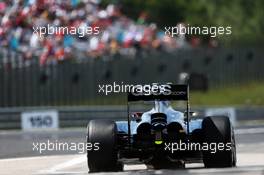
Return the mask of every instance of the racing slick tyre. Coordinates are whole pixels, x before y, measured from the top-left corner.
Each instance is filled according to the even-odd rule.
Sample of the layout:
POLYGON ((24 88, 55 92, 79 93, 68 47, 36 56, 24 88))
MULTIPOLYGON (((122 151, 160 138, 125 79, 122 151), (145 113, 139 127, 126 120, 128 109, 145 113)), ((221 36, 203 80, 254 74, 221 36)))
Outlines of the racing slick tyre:
POLYGON ((87 152, 87 159, 89 170, 89 172, 93 172, 114 171, 121 171, 123 168, 123 166, 120 162, 119 164, 118 160, 117 139, 117 128, 116 123, 110 120, 92 120, 88 123, 87 130, 87 143, 91 143, 93 144, 98 143, 99 147, 99 149, 95 150, 95 149, 88 151, 87 152))
POLYGON ((224 116, 210 116, 212 117, 207 117, 203 119, 202 126, 202 130, 204 138, 203 143, 206 143, 210 149, 206 150, 203 150, 203 160, 205 167, 209 168, 226 167, 231 167, 236 166, 236 149, 234 133, 233 128, 228 117, 224 116), (214 150, 211 149, 211 145, 214 145, 214 150))

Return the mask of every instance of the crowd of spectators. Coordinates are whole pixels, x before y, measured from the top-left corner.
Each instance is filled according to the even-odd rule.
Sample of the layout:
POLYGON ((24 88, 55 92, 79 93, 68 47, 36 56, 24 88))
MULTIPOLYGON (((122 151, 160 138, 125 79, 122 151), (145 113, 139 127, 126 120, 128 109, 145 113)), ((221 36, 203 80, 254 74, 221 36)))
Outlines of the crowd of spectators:
POLYGON ((83 61, 95 58, 106 58, 112 55, 118 54, 130 58, 136 58, 138 54, 155 50, 173 51, 177 48, 188 47, 185 37, 172 38, 164 34, 164 31, 158 29, 155 24, 146 22, 147 15, 144 12, 139 15, 138 20, 132 20, 122 13, 119 7, 111 4, 105 7, 100 6, 100 0, 6 0, 0 2, 0 45, 4 62, 8 62, 13 58, 29 64, 34 61, 42 65, 50 64, 69 59, 75 59, 78 61, 83 61), (44 27, 48 25, 52 26, 81 27, 89 27, 93 28, 98 27, 100 32, 98 35, 86 35, 82 37, 78 35, 55 33, 52 35, 47 35, 40 37, 38 33, 34 33, 33 27, 44 27), (19 57, 11 55, 16 55, 19 53, 19 57))

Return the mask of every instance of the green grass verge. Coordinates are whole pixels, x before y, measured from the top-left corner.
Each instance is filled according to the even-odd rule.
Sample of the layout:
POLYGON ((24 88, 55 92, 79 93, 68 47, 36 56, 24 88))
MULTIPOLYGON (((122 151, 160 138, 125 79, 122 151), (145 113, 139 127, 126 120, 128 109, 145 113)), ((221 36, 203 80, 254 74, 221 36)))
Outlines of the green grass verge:
POLYGON ((252 83, 236 86, 227 87, 223 88, 212 89, 205 93, 199 92, 191 92, 190 95, 191 100, 190 100, 192 105, 216 105, 225 106, 230 105, 234 106, 239 105, 255 105, 257 106, 264 105, 264 83, 262 83, 252 82, 252 83))

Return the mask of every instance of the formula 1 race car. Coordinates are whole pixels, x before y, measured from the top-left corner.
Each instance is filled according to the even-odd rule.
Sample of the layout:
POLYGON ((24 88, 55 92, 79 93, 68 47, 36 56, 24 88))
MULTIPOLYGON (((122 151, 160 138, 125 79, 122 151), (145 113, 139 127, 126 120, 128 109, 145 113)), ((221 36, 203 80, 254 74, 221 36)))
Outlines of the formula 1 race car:
POLYGON ((87 142, 92 143, 99 142, 99 150, 95 150, 87 151, 88 166, 90 172, 115 171, 123 171, 123 163, 127 160, 137 160, 147 165, 147 167, 158 169, 167 169, 184 168, 186 163, 195 163, 199 162, 204 164, 206 168, 229 167, 236 166, 236 148, 233 128, 228 117, 224 116, 209 116, 201 118, 191 118, 192 113, 189 106, 189 85, 166 85, 168 91, 155 91, 156 93, 128 93, 128 102, 127 107, 128 113, 126 121, 96 120, 92 120, 88 123, 87 132, 87 142), (137 102, 140 101, 152 101, 154 106, 150 111, 130 114, 130 106, 132 102, 137 102), (186 112, 175 111, 170 105, 170 101, 186 101, 186 112))

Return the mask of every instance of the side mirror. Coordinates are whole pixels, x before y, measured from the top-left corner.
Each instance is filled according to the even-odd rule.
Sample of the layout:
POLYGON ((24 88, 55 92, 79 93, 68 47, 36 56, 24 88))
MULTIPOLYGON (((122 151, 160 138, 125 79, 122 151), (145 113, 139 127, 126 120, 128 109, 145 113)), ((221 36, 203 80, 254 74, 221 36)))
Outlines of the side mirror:
POLYGON ((131 115, 133 120, 137 122, 138 123, 142 121, 141 117, 143 113, 137 112, 136 112, 131 115))
MULTIPOLYGON (((189 113, 189 117, 195 117, 199 114, 197 112, 191 111, 189 113)), ((187 111, 185 111, 184 114, 185 118, 187 115, 187 111)))

